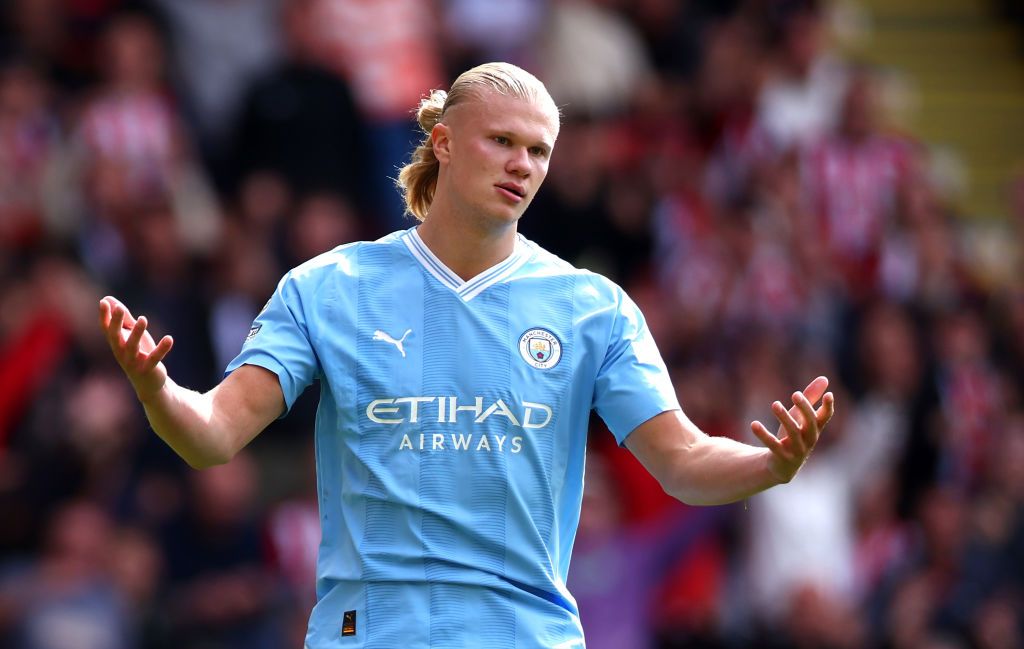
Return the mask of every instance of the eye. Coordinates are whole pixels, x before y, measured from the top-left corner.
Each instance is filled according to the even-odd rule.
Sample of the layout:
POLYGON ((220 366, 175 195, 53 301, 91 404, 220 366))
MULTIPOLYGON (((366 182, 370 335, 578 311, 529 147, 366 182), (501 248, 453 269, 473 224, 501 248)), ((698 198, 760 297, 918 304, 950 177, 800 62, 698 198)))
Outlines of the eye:
POLYGON ((538 146, 530 147, 530 154, 540 157, 547 157, 547 150, 543 147, 538 146))
POLYGON ((507 145, 511 143, 508 137, 498 135, 500 136, 493 136, 493 140, 500 145, 507 145))

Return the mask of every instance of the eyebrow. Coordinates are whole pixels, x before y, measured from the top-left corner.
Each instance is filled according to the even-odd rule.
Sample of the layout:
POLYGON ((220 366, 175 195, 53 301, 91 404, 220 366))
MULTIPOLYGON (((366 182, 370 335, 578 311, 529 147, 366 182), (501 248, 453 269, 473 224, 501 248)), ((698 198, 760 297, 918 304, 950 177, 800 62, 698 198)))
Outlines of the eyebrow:
MULTIPOLYGON (((522 139, 522 136, 514 132, 500 129, 493 129, 494 134, 507 137, 511 139, 522 139)), ((553 143, 550 143, 544 140, 540 140, 529 146, 541 146, 547 153, 553 150, 553 143)))

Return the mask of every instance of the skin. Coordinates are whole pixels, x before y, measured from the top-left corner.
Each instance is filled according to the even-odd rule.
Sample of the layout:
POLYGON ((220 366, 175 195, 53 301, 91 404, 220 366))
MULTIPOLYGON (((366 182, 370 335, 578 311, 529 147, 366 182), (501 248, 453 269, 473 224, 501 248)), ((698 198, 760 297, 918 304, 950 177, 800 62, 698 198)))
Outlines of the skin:
MULTIPOLYGON (((514 250, 518 222, 543 182, 558 133, 558 113, 549 96, 532 102, 485 90, 476 98, 448 108, 443 122, 436 125, 430 135, 440 166, 434 201, 419 231, 425 243, 446 265, 467 280, 507 258, 514 250)), ((668 493, 689 504, 718 504, 736 501, 793 478, 806 461, 835 408, 826 377, 816 377, 804 390, 792 393, 790 408, 777 401, 771 407, 780 424, 776 435, 756 420, 750 428, 764 445, 763 449, 703 433, 680 411, 665 412, 640 425, 626 438, 626 445, 668 493)), ((169 379, 163 360, 174 345, 169 335, 156 342, 150 334, 145 316, 135 319, 124 305, 109 295, 100 302, 100 322, 116 359, 131 382, 155 431, 193 467, 200 468, 226 462, 285 410, 283 395, 275 374, 248 364, 236 370, 214 389, 204 394, 186 390, 169 379)))
POLYGON ((212 390, 200 393, 181 387, 169 378, 163 360, 173 347, 173 339, 166 335, 157 343, 149 332, 145 315, 135 319, 124 305, 115 298, 107 295, 99 304, 100 322, 115 358, 131 383, 155 432, 192 467, 199 469, 225 463, 284 411, 285 403, 277 377, 265 368, 249 365, 239 368, 212 390))
POLYGON ((518 223, 546 177, 559 126, 557 108, 549 98, 536 104, 485 89, 478 100, 457 104, 449 108, 442 123, 435 125, 431 134, 434 151, 440 165, 436 192, 426 219, 419 229, 419 234, 430 249, 463 279, 470 279, 511 255, 515 244, 518 223), (522 197, 512 195, 501 186, 513 187, 522 197))

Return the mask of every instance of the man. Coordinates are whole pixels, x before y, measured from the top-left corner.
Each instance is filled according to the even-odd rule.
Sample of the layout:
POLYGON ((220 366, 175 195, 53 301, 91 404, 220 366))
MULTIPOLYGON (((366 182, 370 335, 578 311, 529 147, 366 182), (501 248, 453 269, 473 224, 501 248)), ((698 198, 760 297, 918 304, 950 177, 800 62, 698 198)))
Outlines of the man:
POLYGON ((824 376, 793 396, 793 408, 772 404, 782 426, 779 439, 758 422, 751 424, 765 450, 702 434, 681 412, 662 360, 638 309, 618 287, 600 276, 573 268, 517 235, 517 223, 546 175, 559 127, 558 110, 538 79, 509 64, 485 64, 461 74, 447 95, 437 90, 420 106, 419 121, 427 135, 398 179, 410 210, 423 223, 379 240, 342 246, 289 272, 255 323, 223 383, 204 395, 174 385, 161 362, 173 344, 167 335, 156 344, 146 331, 147 323, 109 296, 100 305, 101 319, 115 355, 128 375, 156 432, 196 469, 227 461, 294 401, 303 389, 318 377, 321 391, 316 430, 322 536, 318 574, 318 603, 313 609, 306 642, 310 649, 334 647, 584 647, 577 609, 564 585, 581 502, 586 431, 590 409, 596 408, 620 443, 624 443, 671 494, 689 503, 729 503, 793 478, 834 409, 824 376))

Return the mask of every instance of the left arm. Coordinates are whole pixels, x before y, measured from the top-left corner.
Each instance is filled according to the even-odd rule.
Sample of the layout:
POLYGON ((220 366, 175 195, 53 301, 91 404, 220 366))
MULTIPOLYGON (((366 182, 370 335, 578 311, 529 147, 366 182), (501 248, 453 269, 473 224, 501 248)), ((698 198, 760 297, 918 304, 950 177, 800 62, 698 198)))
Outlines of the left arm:
POLYGON ((834 395, 825 392, 829 381, 824 377, 818 377, 802 392, 793 393, 793 407, 788 410, 778 400, 772 404, 773 413, 780 421, 779 436, 772 435, 759 421, 752 422, 751 430, 766 446, 759 448, 721 437, 711 437, 702 432, 680 411, 663 412, 638 426, 625 440, 625 445, 658 481, 667 493, 688 504, 699 505, 724 504, 741 500, 776 485, 789 482, 810 455, 821 431, 834 412, 834 395), (813 406, 820 398, 823 403, 816 411, 813 406))

